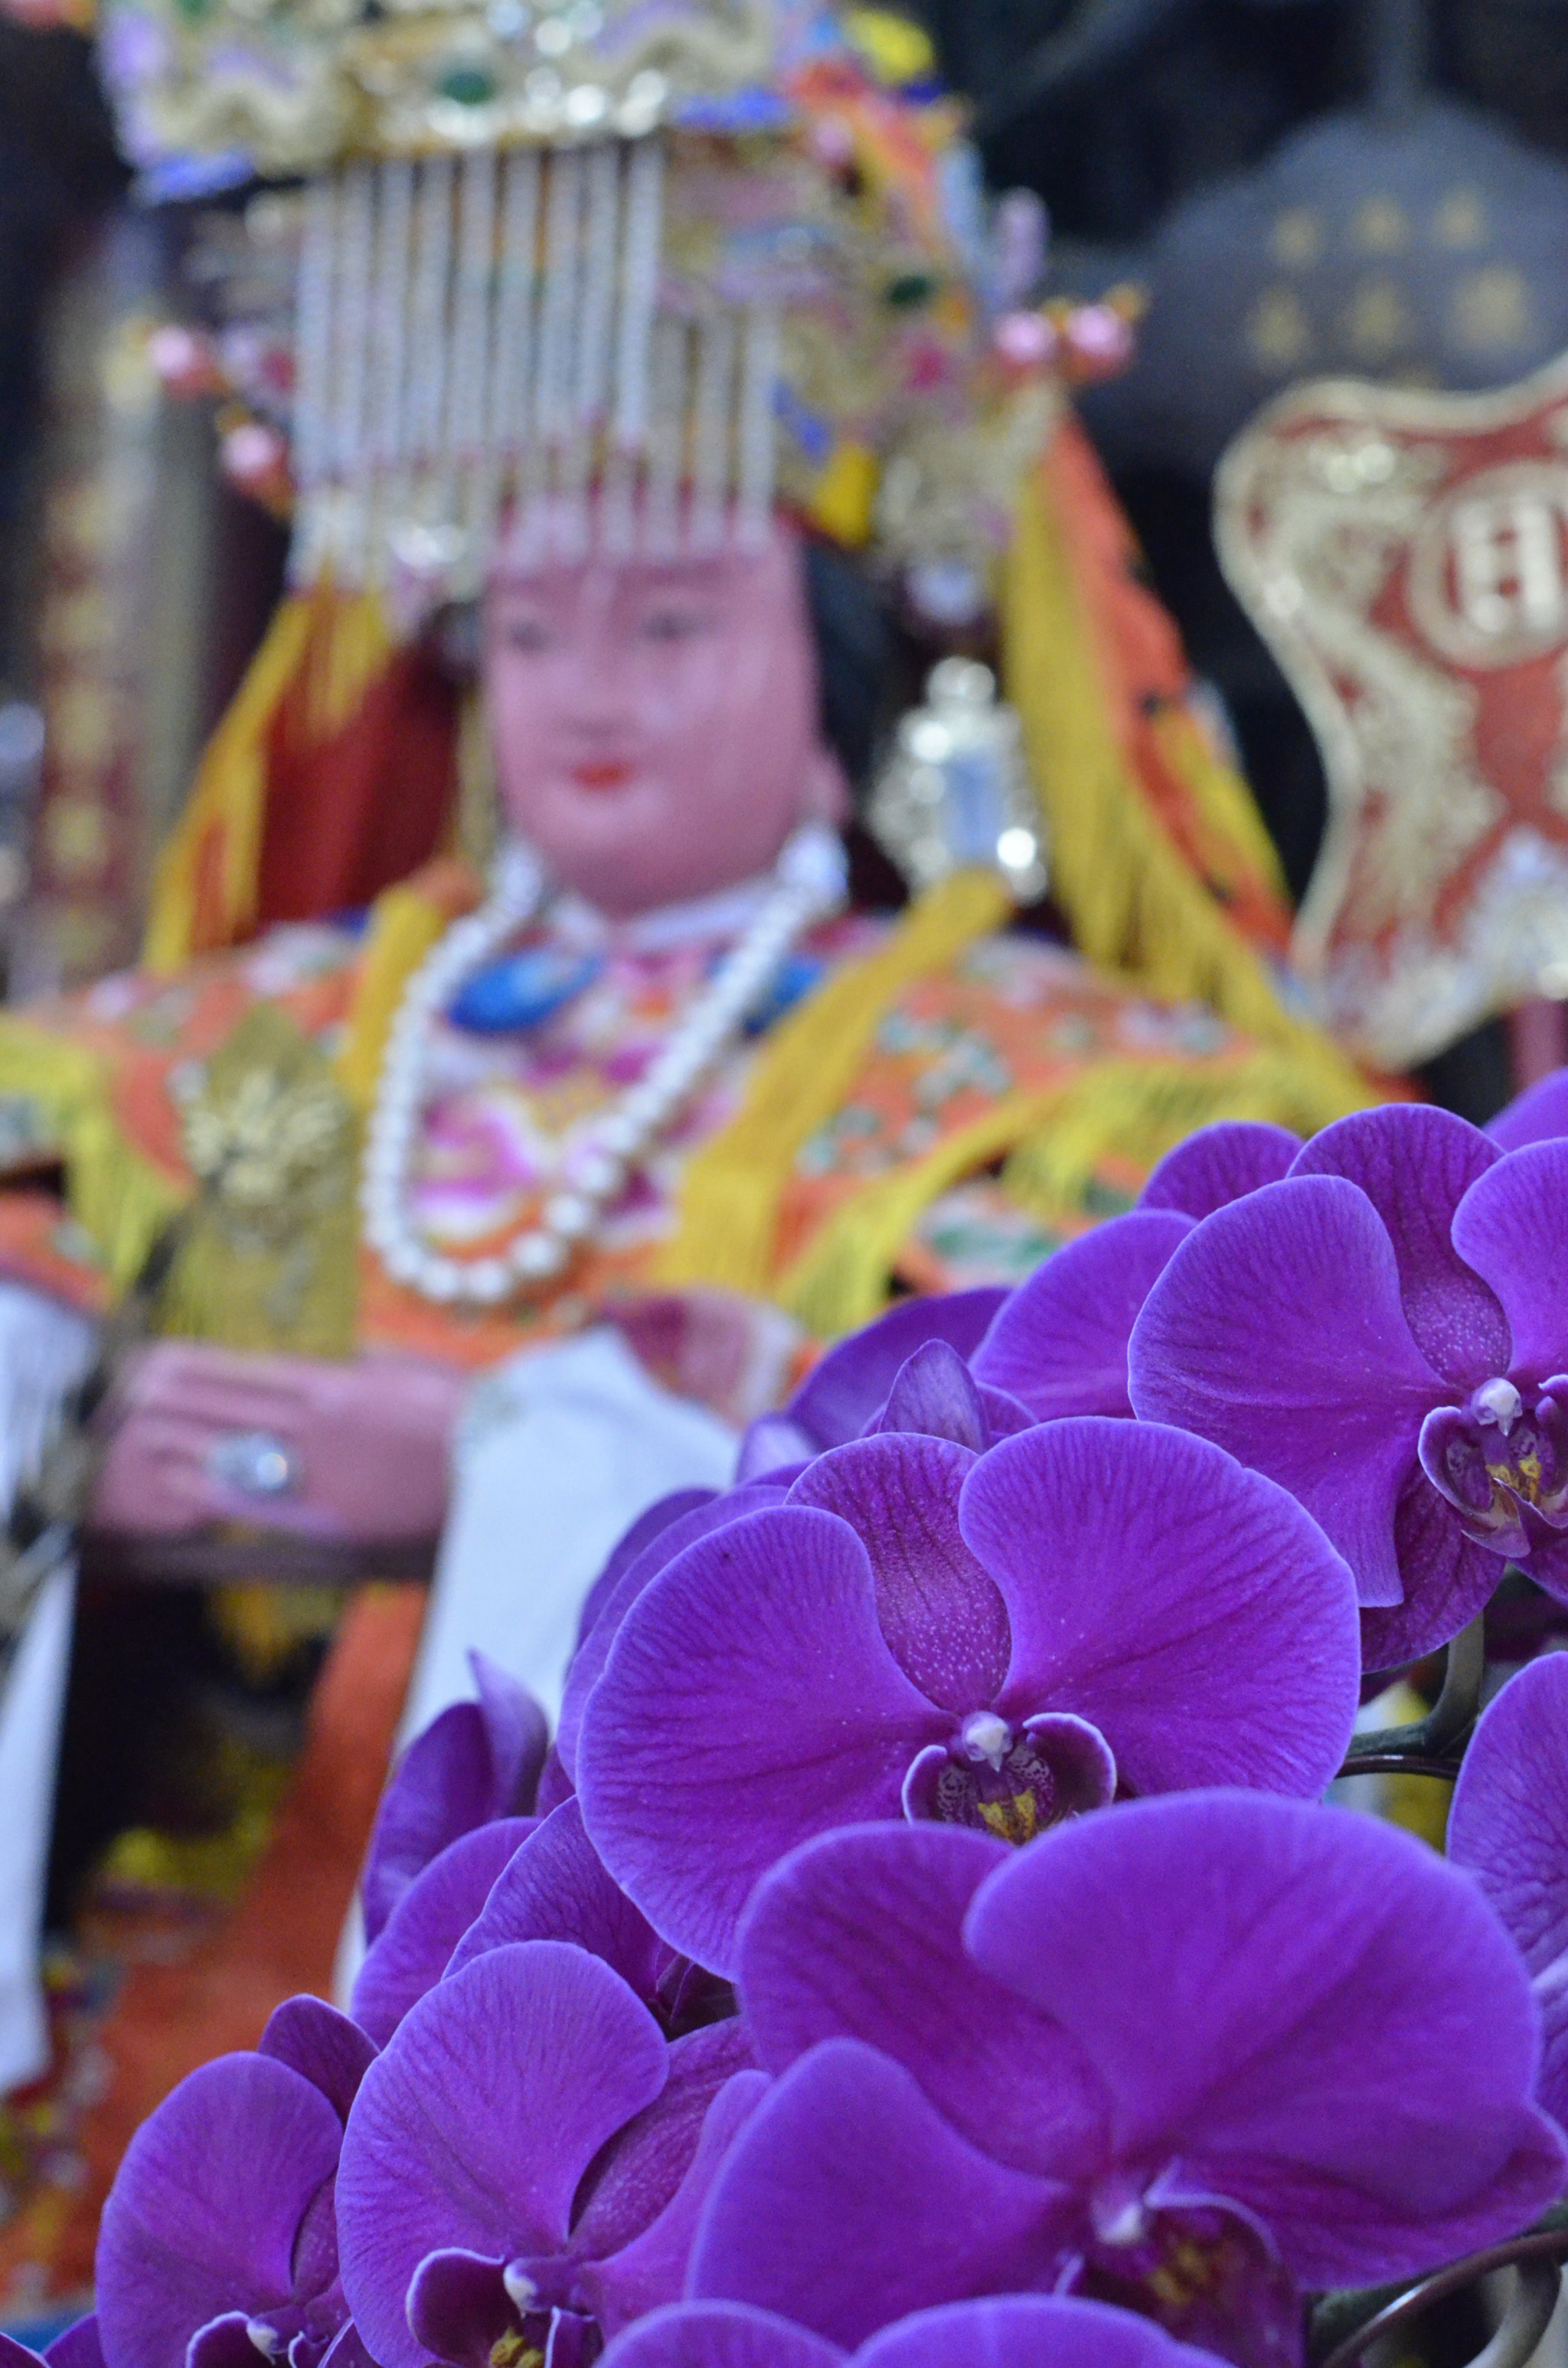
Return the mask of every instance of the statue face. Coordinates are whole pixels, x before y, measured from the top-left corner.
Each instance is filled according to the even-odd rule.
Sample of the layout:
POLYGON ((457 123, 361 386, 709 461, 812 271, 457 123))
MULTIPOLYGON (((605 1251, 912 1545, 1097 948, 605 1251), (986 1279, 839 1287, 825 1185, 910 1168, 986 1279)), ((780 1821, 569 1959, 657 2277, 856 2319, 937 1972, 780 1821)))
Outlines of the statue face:
POLYGON ((842 775, 819 742, 815 659, 798 539, 780 524, 765 550, 660 562, 595 557, 494 579, 485 605, 486 675, 502 799, 511 824, 542 853, 559 879, 615 919, 711 892, 765 871, 794 825, 809 813, 835 818, 845 802, 842 775))

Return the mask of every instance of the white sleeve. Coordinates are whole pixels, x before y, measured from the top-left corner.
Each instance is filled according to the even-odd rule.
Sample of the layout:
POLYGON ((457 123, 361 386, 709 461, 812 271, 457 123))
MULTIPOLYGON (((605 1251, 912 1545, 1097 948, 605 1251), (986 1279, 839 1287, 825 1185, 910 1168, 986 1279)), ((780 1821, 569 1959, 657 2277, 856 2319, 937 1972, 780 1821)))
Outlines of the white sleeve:
MULTIPOLYGON (((49 2063, 48 2030, 39 1978, 40 1946, 62 1715, 69 1676, 75 1572, 74 1560, 57 1565, 34 1602, 0 1688, 0 2096, 39 2077, 49 2063)), ((18 1283, 0 1282, 0 1513, 8 1509, 19 1480, 33 1469, 66 1393, 84 1376, 94 1352, 97 1328, 86 1319, 18 1283)))
POLYGON ((466 1655, 475 1646, 508 1670, 556 1717, 583 1600, 611 1549, 627 1528, 660 1497, 680 1488, 725 1486, 733 1474, 738 1435, 712 1413, 666 1391, 649 1377, 617 1331, 603 1326, 551 1349, 522 1353, 476 1384, 457 1430, 452 1499, 402 1731, 411 1736, 449 1703, 473 1695, 466 1655))

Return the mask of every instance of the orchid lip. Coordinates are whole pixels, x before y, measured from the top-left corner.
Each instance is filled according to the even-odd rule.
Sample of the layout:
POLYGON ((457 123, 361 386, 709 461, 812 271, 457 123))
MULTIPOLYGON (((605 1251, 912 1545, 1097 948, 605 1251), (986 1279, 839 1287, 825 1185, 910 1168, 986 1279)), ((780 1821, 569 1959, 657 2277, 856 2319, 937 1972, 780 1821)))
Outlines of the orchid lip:
POLYGON ((1417 1453, 1425 1475, 1458 1513, 1462 1531, 1471 1541, 1513 1557, 1525 1558, 1543 1533, 1568 1527, 1568 1382, 1559 1375, 1547 1381, 1531 1405, 1513 1382, 1497 1375, 1477 1387, 1462 1406, 1439 1406, 1428 1414, 1421 1429, 1417 1453))
POLYGON ((1168 2172, 1141 2188, 1128 2174, 1108 2176, 1088 2199, 1093 2238, 1081 2254, 1070 2288, 1151 2317, 1175 2337, 1245 2368, 1278 2368, 1299 2360, 1300 2297, 1270 2237, 1251 2214, 1222 2196, 1173 2192, 1168 2172))
POLYGON ((914 1758, 903 1782, 902 1804, 906 1820, 960 1824, 1019 1846, 1071 1816, 1107 1804, 1115 1795, 1117 1780, 1114 1754, 1099 1729, 1071 1713, 1046 1712, 1014 1724, 992 1709, 967 1714, 949 1743, 927 1745, 914 1758))

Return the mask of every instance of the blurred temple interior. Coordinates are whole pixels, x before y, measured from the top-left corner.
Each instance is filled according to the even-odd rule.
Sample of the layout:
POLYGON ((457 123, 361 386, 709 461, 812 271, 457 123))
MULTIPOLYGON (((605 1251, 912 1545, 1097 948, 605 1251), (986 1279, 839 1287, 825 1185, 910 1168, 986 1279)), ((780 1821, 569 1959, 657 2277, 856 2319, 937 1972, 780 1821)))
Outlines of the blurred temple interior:
MULTIPOLYGON (((498 542, 474 573, 433 510, 402 521, 397 564, 353 575, 377 393, 341 393, 390 287, 415 386, 421 337, 450 336, 430 416, 460 417, 462 372, 501 336, 506 204, 523 204, 476 132, 426 149, 153 137, 153 6, 0 0, 0 1354, 10 1533, 0 1572, 0 1791, 22 1804, 0 1859, 1 2329, 40 2351, 92 2304, 98 2213, 134 2129, 193 2066, 256 2040, 283 1997, 342 1985, 362 1940, 346 1921, 388 1764, 417 1722, 470 1683, 439 1611, 448 1572, 555 1518, 550 1425, 575 1390, 659 1385, 662 1429, 607 1433, 575 1480, 605 1502, 578 1598, 618 1530, 666 1488, 714 1489, 835 1337, 920 1294, 1009 1285, 1136 1199, 1152 1167, 1196 1126, 1237 1119, 1307 1135, 1365 1106, 1427 1100, 1483 1128, 1568 1055, 1568 0, 938 0, 842 11, 866 85, 853 134, 970 226, 965 300, 877 248, 905 411, 962 382, 895 460, 876 452, 864 385, 838 406, 787 368, 746 414, 762 302, 713 333, 692 298, 690 388, 651 334, 648 402, 693 404, 691 461, 649 460, 638 500, 715 510, 778 507, 806 555, 746 647, 806 649, 815 789, 791 822, 846 841, 849 914, 807 882, 774 969, 723 1042, 758 1062, 793 1028, 801 1057, 726 1167, 700 1123, 612 1139, 611 1182, 533 1176, 537 1111, 627 1115, 659 1022, 725 976, 718 936, 679 957, 635 924, 772 875, 784 832, 602 905, 536 955, 457 971, 425 1248, 396 1239, 398 997, 448 932, 498 911, 516 935, 538 916, 497 860, 510 778, 550 736, 504 688, 582 590, 528 593, 525 468, 466 443, 406 462, 487 508, 498 542), (585 1045, 482 1099, 495 1041, 586 1010, 585 1045), (311 209, 324 188, 335 261, 309 459, 311 209), (999 495, 1001 435, 959 483, 971 410, 1007 404, 1037 438, 999 495), (373 1432, 363 1487, 306 1506, 298 1437, 349 1462, 373 1432), (986 513, 995 571, 918 532, 947 496, 986 513), (528 1414, 537 1499, 508 1495, 484 1445, 528 1414), (845 981, 884 940, 929 929, 873 1009, 845 981), (938 110, 937 81, 962 99, 908 165, 888 101, 938 110), (403 1376, 386 1399, 306 1388, 302 1364, 403 1376), (761 485, 745 444, 777 429, 801 449, 761 485), (645 1233, 595 1230, 624 1185, 645 1233), (506 1169, 506 1194, 471 1171, 481 1138, 506 1169), (431 189, 457 205, 436 264, 431 189), (978 845, 988 885, 958 911, 978 845)), ((1382 2362, 1464 2368, 1503 2305, 1472 2283, 1382 2362)), ((1515 1662, 1564 1641, 1561 1612, 1516 1575, 1487 1614, 1515 1662)), ((881 194, 829 97, 812 159, 837 206, 881 194)), ((557 438, 552 495, 598 535, 615 482, 557 438)), ((1355 1776, 1383 1815, 1441 1845, 1427 1778, 1355 1776)), ((491 5, 496 43, 538 16, 590 49, 605 11, 491 5)), ((1435 1651, 1402 1664, 1394 1719, 1423 1716, 1443 1680, 1435 1651)), ((628 676, 696 631, 676 603, 625 658, 628 676)), ((1568 2362, 1562 2311, 1534 2361, 1568 2362)), ((373 40, 395 9, 343 9, 373 40)))

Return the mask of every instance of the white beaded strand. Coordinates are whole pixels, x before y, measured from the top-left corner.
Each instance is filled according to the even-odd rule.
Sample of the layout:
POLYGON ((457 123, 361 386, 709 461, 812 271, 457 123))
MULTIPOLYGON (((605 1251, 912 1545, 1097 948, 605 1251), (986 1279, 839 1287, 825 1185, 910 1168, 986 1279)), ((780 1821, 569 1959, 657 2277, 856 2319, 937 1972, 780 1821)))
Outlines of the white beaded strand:
POLYGON ((373 166, 361 160, 351 164, 341 176, 337 222, 333 363, 334 387, 330 472, 335 486, 333 559, 340 580, 357 586, 363 583, 368 518, 368 447, 366 408, 369 383, 374 198, 373 166))
POLYGON ((453 313, 453 351, 448 394, 447 462, 451 486, 444 508, 447 517, 461 532, 467 588, 476 591, 482 579, 482 534, 487 534, 483 472, 496 186, 496 157, 493 149, 466 154, 460 160, 457 271, 453 313))
POLYGON ((375 284, 371 313, 369 457, 374 507, 373 524, 369 531, 369 573, 372 585, 383 586, 387 571, 388 534, 398 510, 399 478, 404 453, 404 387, 408 342, 405 315, 409 287, 415 167, 410 158, 385 158, 380 167, 375 284))
POLYGON ((766 542, 770 529, 776 474, 776 434, 774 410, 780 359, 780 325, 778 313, 771 306, 757 304, 748 310, 744 340, 737 438, 737 536, 742 547, 756 549, 766 542))
POLYGON ((321 564, 326 477, 330 464, 330 385, 337 187, 335 175, 321 175, 308 186, 296 297, 297 382, 293 421, 294 463, 299 491, 298 513, 290 558, 290 578, 296 585, 312 580, 321 564))
POLYGON ((733 316, 722 312, 702 324, 699 332, 693 427, 691 540, 693 549, 705 552, 717 548, 723 540, 731 477, 731 416, 735 339, 733 316))
POLYGON ((498 1304, 523 1287, 545 1285, 560 1275, 597 1229, 628 1178, 687 1105, 701 1080, 760 1001, 793 942, 843 903, 846 862, 837 836, 819 822, 798 828, 780 854, 767 899, 642 1076, 594 1125, 540 1212, 541 1223, 519 1233, 502 1254, 481 1259, 452 1259, 427 1247, 408 1207, 408 1183, 418 1132, 423 1076, 431 1028, 462 986, 538 914, 547 892, 542 871, 528 849, 513 846, 503 857, 490 898, 479 912, 452 926, 411 979, 392 1026, 369 1130, 360 1195, 366 1238, 393 1279, 437 1304, 498 1304))

